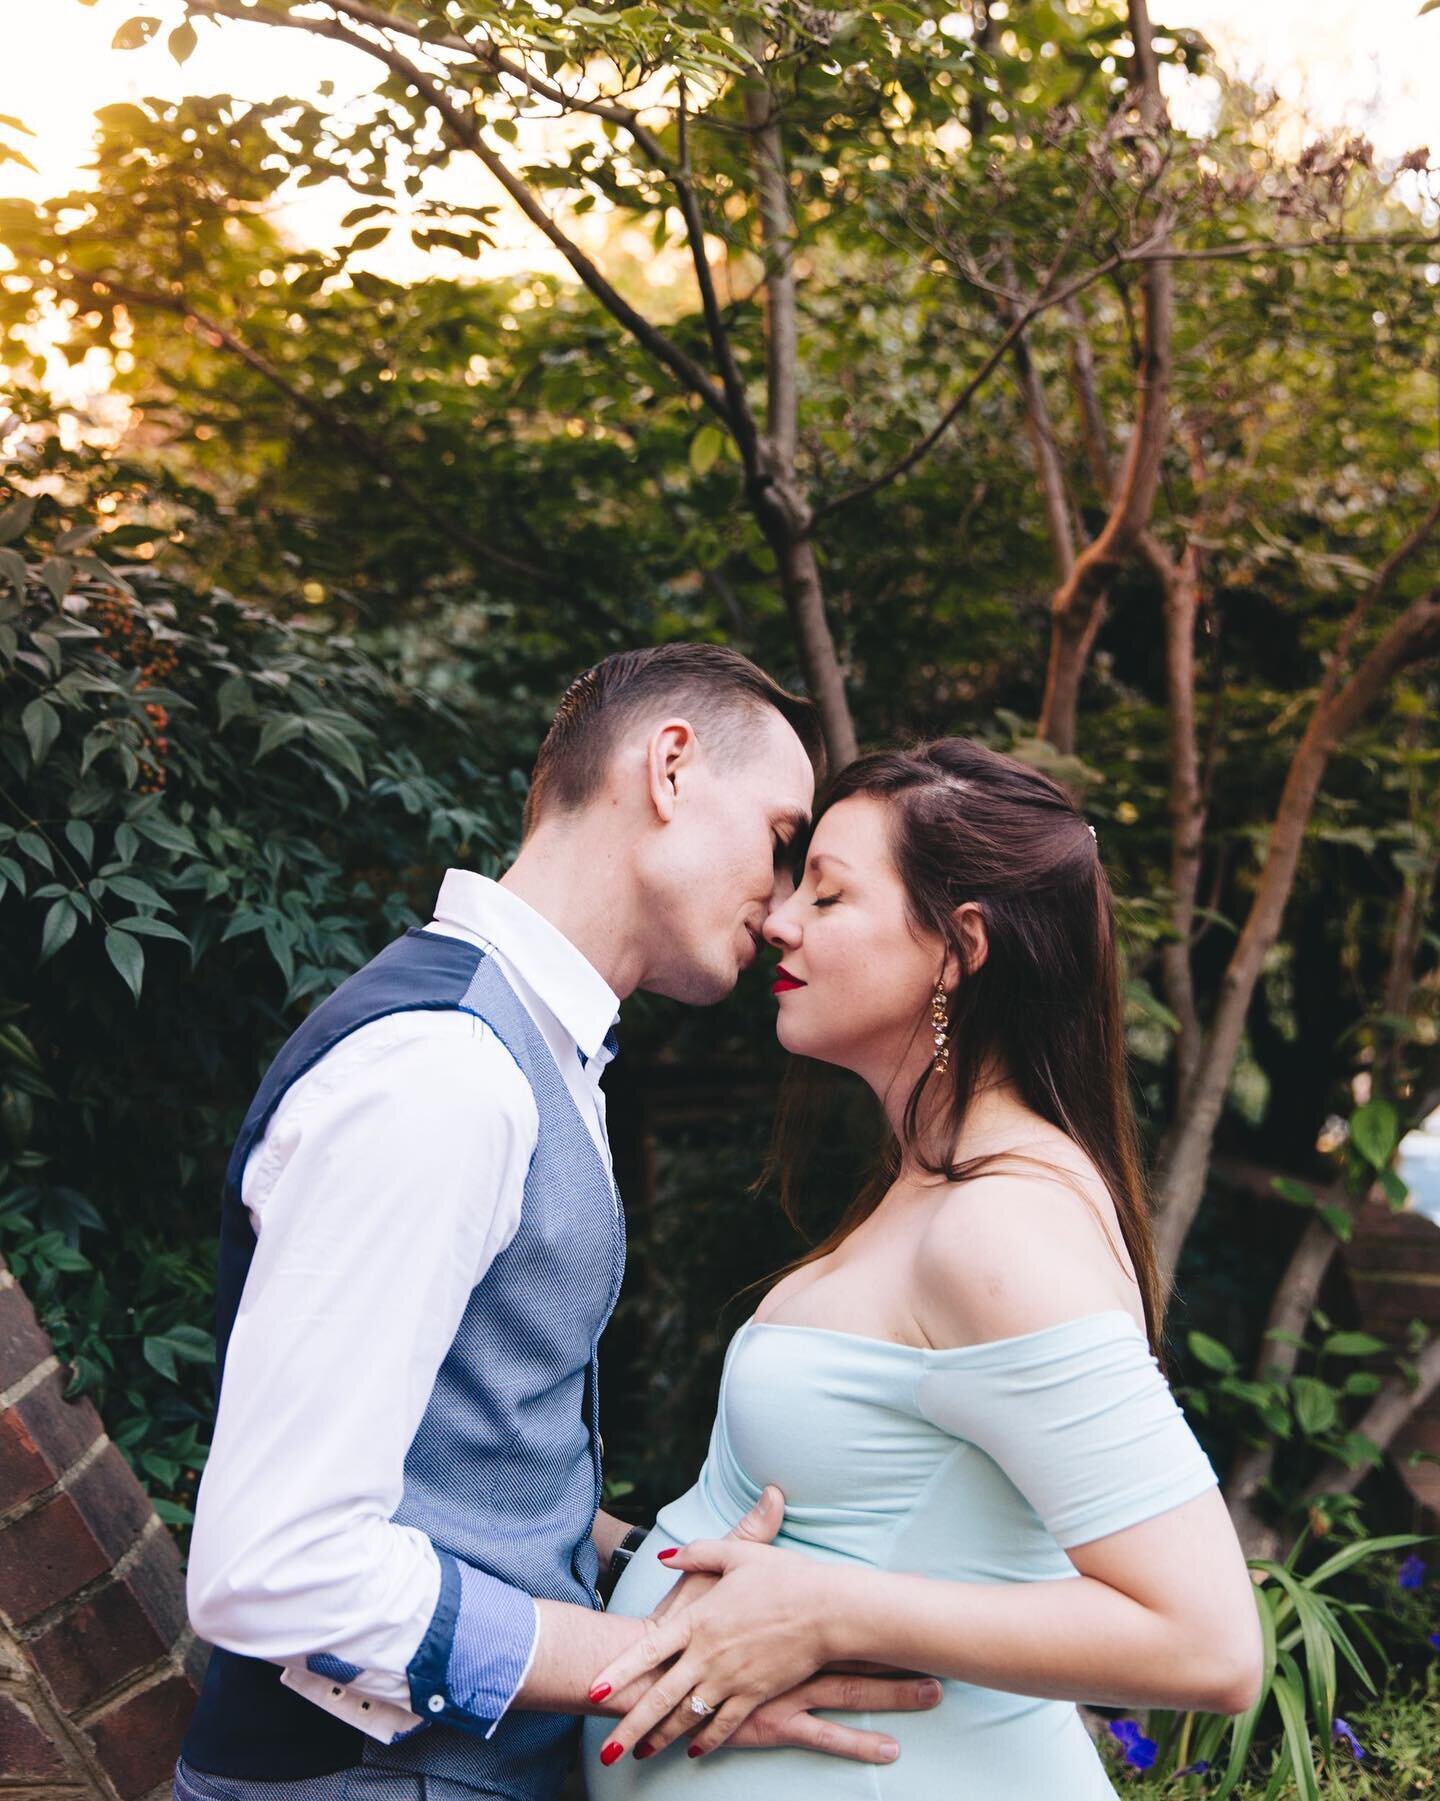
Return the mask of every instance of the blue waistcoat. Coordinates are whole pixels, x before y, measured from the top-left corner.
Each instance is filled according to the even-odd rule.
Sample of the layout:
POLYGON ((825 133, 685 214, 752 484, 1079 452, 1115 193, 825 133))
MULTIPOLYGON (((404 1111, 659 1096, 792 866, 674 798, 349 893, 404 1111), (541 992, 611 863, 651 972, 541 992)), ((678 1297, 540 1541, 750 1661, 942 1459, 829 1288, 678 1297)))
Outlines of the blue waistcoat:
MULTIPOLYGON (((257 1240, 240 1189, 246 1161, 289 1087, 335 1045, 364 1024, 402 1010, 460 1009, 486 1022, 531 1085, 539 1117, 538 1140, 524 1186, 521 1220, 514 1237, 473 1291, 405 1460, 403 1497, 393 1519, 426 1532, 437 1548, 538 1596, 596 1608, 597 1555, 590 1534, 601 1493, 596 1345, 615 1303, 624 1267, 624 1219, 614 1185, 540 1031, 492 958, 466 942, 412 928, 329 995, 280 1049, 249 1108, 228 1166, 222 1202, 217 1305, 218 1396, 228 1342, 257 1240)), ((282 1783, 365 1764, 444 1776, 524 1801, 554 1801, 576 1748, 580 1721, 564 1714, 509 1711, 489 1739, 439 1723, 386 1747, 281 1685, 279 1666, 215 1648, 181 1753, 199 1771, 282 1783)))

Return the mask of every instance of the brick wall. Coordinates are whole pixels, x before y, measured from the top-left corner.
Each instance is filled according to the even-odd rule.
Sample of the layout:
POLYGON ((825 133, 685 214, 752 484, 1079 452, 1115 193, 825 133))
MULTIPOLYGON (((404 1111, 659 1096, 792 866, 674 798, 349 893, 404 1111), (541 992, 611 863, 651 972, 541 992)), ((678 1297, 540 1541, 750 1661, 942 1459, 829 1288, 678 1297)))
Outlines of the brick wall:
POLYGON ((100 1801, 156 1801, 170 1793, 169 1777, 179 1740, 193 1706, 204 1657, 186 1622, 183 1577, 176 1547, 89 1401, 64 1401, 65 1375, 24 1294, 0 1260, 0 1801, 57 1801, 71 1796, 100 1801))

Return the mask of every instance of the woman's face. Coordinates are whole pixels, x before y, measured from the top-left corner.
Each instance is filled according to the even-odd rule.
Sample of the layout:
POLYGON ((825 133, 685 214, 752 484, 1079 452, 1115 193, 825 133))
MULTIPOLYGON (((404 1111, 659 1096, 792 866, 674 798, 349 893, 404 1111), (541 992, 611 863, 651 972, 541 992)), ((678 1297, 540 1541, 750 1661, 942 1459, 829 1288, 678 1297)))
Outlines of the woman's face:
POLYGON ((787 1051, 852 1069, 884 1096, 900 1074, 913 1081, 935 1050, 930 1030, 930 997, 945 968, 946 946, 940 934, 917 934, 906 914, 904 889, 890 851, 888 827, 890 809, 884 800, 857 793, 828 809, 814 832, 800 886, 767 914, 763 936, 782 953, 775 989, 778 1004, 777 1035, 787 1051))

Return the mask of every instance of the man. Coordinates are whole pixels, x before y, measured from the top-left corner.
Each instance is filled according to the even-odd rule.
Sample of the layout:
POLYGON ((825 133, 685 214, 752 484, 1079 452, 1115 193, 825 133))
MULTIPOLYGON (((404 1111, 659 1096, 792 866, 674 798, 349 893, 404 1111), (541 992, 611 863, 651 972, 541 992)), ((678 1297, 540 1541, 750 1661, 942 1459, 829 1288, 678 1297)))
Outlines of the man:
MULTIPOLYGON (((735 652, 684 644, 612 656, 573 683, 538 754, 519 856, 499 883, 450 870, 429 927, 400 938, 323 1002, 282 1048, 251 1105, 230 1161, 223 1200, 218 1305, 219 1395, 213 1451, 200 1490, 188 1582, 191 1621, 216 1648, 175 1776, 179 1798, 553 1800, 575 1749, 579 1712, 624 1713, 627 1696, 588 1703, 593 1675, 645 1627, 601 1612, 597 1588, 628 1531, 601 1510, 596 1348, 624 1269, 624 1223, 610 1167, 601 1087, 621 998, 640 988, 699 1005, 721 1000, 754 957, 789 845, 807 823, 820 747, 812 710, 735 652)), ((808 1708, 926 1706, 919 1684, 828 1676, 782 1698, 747 1724, 749 1735, 880 1761, 883 1740, 812 1716, 808 1708)), ((780 1525, 772 1494, 740 1529, 768 1540, 780 1525)))

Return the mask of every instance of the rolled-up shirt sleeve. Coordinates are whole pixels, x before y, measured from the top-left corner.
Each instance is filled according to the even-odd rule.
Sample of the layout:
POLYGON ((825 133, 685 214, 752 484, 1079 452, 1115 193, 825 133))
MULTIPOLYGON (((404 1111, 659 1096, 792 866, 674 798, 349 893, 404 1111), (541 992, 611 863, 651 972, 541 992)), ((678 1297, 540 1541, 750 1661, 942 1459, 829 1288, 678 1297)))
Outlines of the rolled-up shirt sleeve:
POLYGON ((537 1609, 527 1593, 438 1549, 422 1531, 393 1521, 402 1498, 404 1460, 473 1290, 515 1233, 539 1123, 532 1092, 509 1053, 483 1022, 459 1011, 397 1014, 357 1029, 290 1088, 246 1167, 242 1190, 258 1239, 228 1347, 212 1451, 200 1486, 187 1584, 191 1620, 200 1636, 231 1651, 287 1666, 287 1676, 309 1699, 385 1738, 436 1720, 490 1734, 525 1676, 536 1645, 537 1609))

